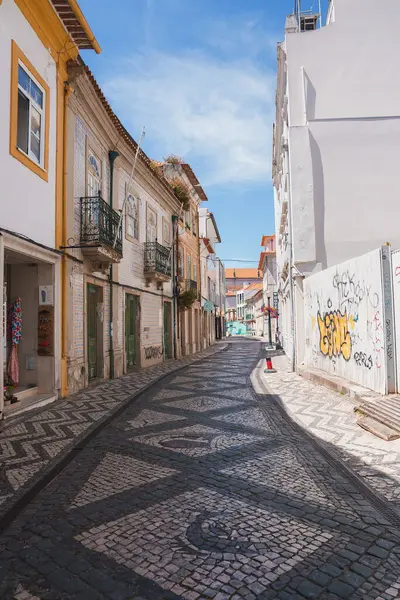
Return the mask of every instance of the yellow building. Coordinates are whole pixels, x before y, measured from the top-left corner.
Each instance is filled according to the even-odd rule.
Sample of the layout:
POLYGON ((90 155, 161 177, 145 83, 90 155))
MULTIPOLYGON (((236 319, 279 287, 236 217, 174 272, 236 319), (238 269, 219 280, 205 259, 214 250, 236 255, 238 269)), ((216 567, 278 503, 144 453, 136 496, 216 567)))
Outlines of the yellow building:
POLYGON ((193 354, 202 349, 202 326, 200 248, 199 223, 199 209, 201 202, 208 200, 206 195, 190 165, 177 157, 172 156, 163 163, 157 163, 159 168, 178 196, 182 195, 184 202, 178 218, 176 241, 177 267, 177 317, 176 322, 177 356, 183 356, 193 354))

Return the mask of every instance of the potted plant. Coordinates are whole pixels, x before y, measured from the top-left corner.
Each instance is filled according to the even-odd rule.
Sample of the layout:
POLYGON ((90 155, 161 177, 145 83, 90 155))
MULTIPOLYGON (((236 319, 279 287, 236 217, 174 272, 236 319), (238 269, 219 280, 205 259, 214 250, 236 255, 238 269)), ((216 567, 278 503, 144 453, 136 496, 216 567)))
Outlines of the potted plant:
POLYGON ((179 306, 186 310, 186 309, 190 309, 193 304, 197 299, 197 295, 195 291, 193 289, 189 289, 184 291, 179 294, 178 299, 179 306))

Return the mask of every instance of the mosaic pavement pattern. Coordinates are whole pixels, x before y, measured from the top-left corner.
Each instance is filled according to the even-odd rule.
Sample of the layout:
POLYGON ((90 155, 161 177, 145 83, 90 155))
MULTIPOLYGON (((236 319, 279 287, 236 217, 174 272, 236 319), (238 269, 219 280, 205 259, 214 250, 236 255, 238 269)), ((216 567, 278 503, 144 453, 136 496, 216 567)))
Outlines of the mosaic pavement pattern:
POLYGON ((395 524, 388 522, 373 506, 355 480, 322 455, 313 443, 281 413, 274 398, 260 398, 253 393, 248 378, 259 357, 260 343, 241 340, 231 343, 229 350, 188 366, 185 370, 164 380, 143 394, 85 447, 58 477, 38 495, 0 537, 0 598, 22 600, 106 599, 115 600, 214 600, 321 599, 389 600, 400 597, 400 533, 395 524))
MULTIPOLYGON (((83 391, 66 400, 59 400, 46 407, 29 412, 3 422, 0 427, 0 515, 5 512, 20 494, 51 467, 53 462, 72 447, 102 420, 134 394, 161 377, 174 371, 182 365, 190 364, 202 357, 215 354, 226 346, 219 344, 205 351, 178 361, 169 361, 141 371, 130 374, 83 391)), ((134 425, 140 427, 146 424, 147 415, 144 410, 141 419, 134 425)))
POLYGON ((305 429, 320 439, 334 447, 335 451, 346 464, 383 497, 400 513, 400 439, 389 443, 371 435, 357 425, 353 410, 354 404, 349 398, 307 381, 295 373, 288 372, 288 364, 285 356, 273 358, 277 373, 263 376, 270 393, 278 395, 288 414, 305 429))

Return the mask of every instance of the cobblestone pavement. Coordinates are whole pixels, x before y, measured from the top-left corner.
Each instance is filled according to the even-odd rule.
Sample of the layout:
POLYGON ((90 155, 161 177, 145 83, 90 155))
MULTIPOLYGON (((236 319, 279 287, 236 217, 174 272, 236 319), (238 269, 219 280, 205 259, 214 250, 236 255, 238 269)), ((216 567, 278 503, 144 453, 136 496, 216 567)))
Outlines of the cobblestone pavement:
POLYGON ((357 425, 354 410, 355 404, 350 398, 309 382, 295 373, 290 372, 286 356, 273 358, 273 365, 277 373, 263 375, 264 361, 260 365, 261 376, 270 393, 278 395, 287 413, 305 429, 334 448, 337 455, 372 488, 388 501, 392 507, 400 514, 400 440, 389 442, 380 439, 367 432, 357 425))
POLYGON ((255 396, 248 378, 259 357, 260 342, 239 340, 230 344, 228 351, 189 366, 148 390, 107 426, 78 455, 58 477, 40 493, 0 537, 0 598, 22 600, 106 599, 117 600, 258 600, 274 598, 285 600, 312 598, 327 599, 391 600, 400 596, 400 533, 396 525, 381 515, 356 481, 332 460, 327 460, 311 440, 285 417, 273 397, 255 396))
POLYGON ((226 344, 220 343, 200 353, 177 361, 169 361, 141 371, 130 374, 85 390, 66 400, 59 400, 46 407, 40 408, 5 421, 1 424, 0 437, 0 518, 37 480, 42 477, 78 443, 112 413, 151 383, 185 365, 190 364, 202 357, 214 354, 224 348, 226 344))

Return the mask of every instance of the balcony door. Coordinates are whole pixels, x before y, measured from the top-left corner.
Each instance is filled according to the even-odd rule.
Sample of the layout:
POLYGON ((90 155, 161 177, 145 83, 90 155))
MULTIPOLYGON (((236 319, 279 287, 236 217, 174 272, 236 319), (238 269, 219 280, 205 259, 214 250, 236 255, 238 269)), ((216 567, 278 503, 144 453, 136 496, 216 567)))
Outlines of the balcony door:
POLYGON ((126 367, 127 371, 133 369, 137 364, 137 350, 138 340, 139 322, 138 297, 132 294, 126 294, 125 315, 125 338, 126 360, 126 367))

